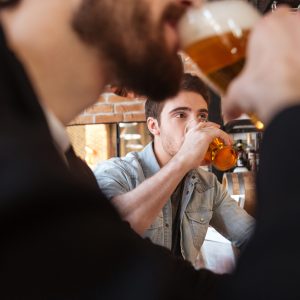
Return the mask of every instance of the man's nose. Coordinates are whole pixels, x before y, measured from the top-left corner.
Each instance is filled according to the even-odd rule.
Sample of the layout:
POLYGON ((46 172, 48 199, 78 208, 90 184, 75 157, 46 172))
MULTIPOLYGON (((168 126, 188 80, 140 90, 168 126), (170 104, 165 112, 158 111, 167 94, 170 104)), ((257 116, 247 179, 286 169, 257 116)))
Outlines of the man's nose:
POLYGON ((198 125, 199 121, 199 120, 195 118, 191 118, 187 123, 185 127, 185 132, 187 132, 192 128, 198 125))

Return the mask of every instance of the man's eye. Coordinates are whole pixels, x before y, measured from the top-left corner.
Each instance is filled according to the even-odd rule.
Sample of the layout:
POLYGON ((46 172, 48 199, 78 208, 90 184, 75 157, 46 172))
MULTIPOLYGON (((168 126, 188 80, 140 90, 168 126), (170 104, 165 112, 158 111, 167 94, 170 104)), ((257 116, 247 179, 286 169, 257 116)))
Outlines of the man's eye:
POLYGON ((177 118, 184 118, 185 116, 185 114, 183 113, 178 113, 174 116, 177 118))
POLYGON ((206 122, 208 119, 208 115, 205 113, 201 114, 198 116, 198 119, 202 122, 206 122))

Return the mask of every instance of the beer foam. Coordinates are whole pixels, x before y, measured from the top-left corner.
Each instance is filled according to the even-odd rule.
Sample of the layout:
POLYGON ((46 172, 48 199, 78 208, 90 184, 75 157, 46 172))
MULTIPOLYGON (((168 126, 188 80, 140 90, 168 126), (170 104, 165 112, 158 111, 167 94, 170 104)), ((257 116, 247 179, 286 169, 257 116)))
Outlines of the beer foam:
POLYGON ((259 20, 260 16, 259 12, 250 4, 245 1, 239 0, 221 0, 204 3, 204 5, 199 8, 190 8, 182 18, 178 27, 181 45, 184 48, 194 43, 199 40, 216 35, 220 35, 230 31, 237 37, 241 36, 242 31, 248 29, 252 28, 255 23, 259 20), (227 18, 229 14, 231 18, 227 18))

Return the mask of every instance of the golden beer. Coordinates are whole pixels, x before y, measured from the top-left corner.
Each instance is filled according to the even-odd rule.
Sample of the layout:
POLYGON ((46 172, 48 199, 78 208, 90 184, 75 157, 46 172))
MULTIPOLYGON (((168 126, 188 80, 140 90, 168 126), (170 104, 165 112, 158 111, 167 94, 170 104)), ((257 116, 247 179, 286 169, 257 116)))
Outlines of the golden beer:
MULTIPOLYGON (((258 12, 252 5, 245 1, 241 0, 223 0, 221 1, 213 1, 204 3, 202 7, 198 8, 190 8, 180 22, 179 27, 179 31, 182 47, 184 50, 198 66, 201 72, 202 78, 209 85, 220 95, 224 95, 230 83, 241 71, 245 62, 245 56, 249 34, 254 24, 259 20, 260 16, 258 12)), ((262 129, 263 125, 254 115, 250 115, 253 122, 258 129, 262 129)))
POLYGON ((217 169, 221 171, 224 171, 228 170, 232 168, 236 165, 237 159, 237 154, 235 150, 234 150, 232 146, 225 145, 221 139, 219 138, 215 138, 212 143, 210 143, 208 150, 206 153, 205 158, 205 162, 208 163, 212 163, 213 166, 217 169))
POLYGON ((201 69, 203 73, 207 78, 207 80, 211 82, 215 89, 217 89, 220 94, 224 94, 231 81, 239 74, 243 67, 245 62, 245 56, 247 41, 250 30, 243 30, 240 38, 238 39, 230 32, 225 33, 220 36, 209 37, 194 43, 185 48, 185 51, 201 69))

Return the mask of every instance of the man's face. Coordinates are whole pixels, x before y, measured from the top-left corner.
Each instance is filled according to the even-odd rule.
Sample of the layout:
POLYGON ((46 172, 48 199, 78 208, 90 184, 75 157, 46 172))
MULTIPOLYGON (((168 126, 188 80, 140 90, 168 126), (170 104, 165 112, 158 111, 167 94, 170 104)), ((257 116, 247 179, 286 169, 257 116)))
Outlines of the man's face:
POLYGON ((176 97, 166 101, 162 110, 159 123, 159 137, 155 136, 154 139, 159 139, 162 146, 161 149, 171 158, 178 152, 184 140, 186 129, 191 126, 195 126, 199 122, 206 121, 208 116, 208 107, 206 102, 202 96, 194 92, 182 91, 176 97))
POLYGON ((184 9, 173 0, 83 0, 73 19, 73 27, 82 40, 98 48, 101 55, 108 67, 109 72, 112 73, 118 84, 123 85, 136 92, 158 100, 170 97, 177 93, 182 74, 182 65, 177 53, 179 43, 176 28, 177 23, 184 9))

